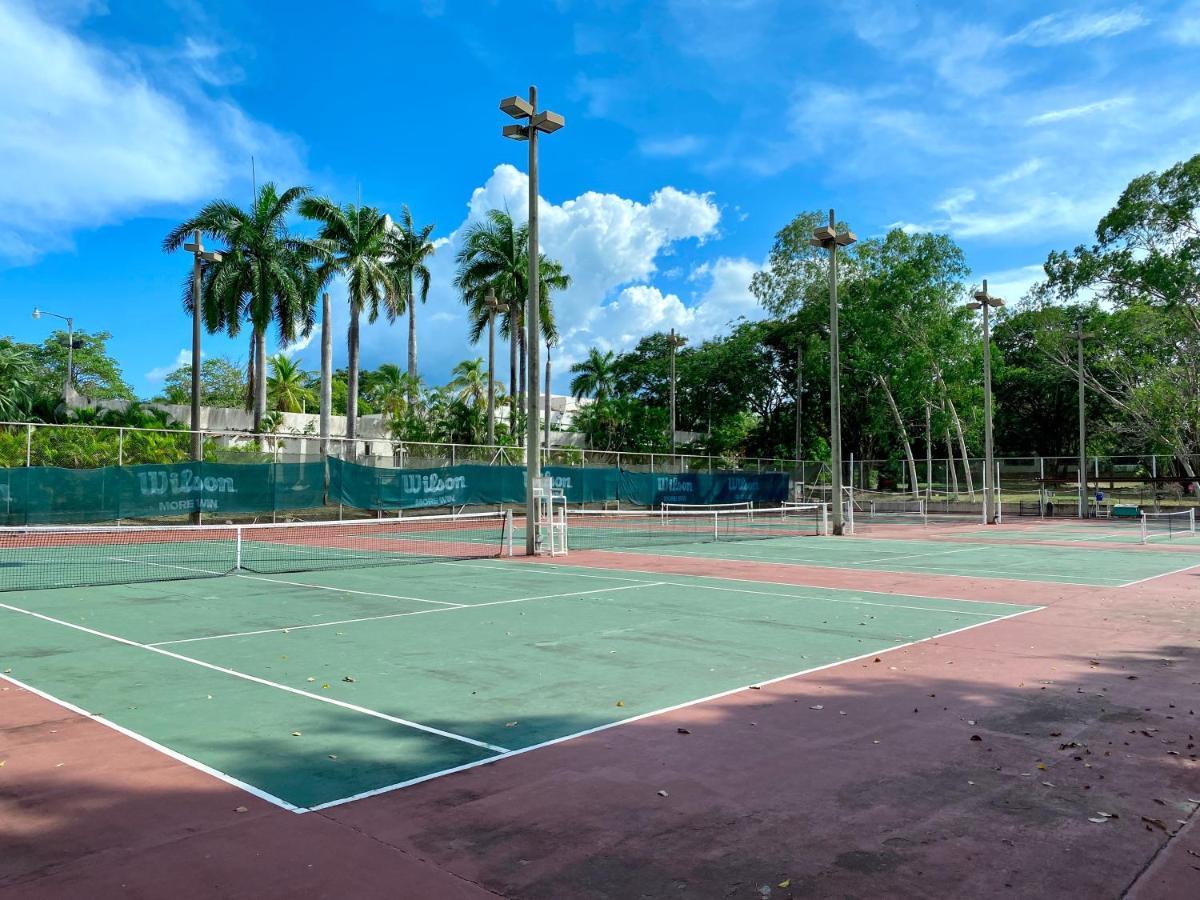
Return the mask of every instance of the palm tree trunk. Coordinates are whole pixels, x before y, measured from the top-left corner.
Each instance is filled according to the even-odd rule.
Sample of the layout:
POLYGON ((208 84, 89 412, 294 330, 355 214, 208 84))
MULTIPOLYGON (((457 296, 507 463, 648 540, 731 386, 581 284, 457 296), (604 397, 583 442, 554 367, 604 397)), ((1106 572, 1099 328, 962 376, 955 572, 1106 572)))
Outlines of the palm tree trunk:
POLYGON ((256 334, 252 331, 250 341, 248 360, 246 368, 246 388, 244 398, 244 411, 253 413, 255 407, 256 389, 256 359, 257 339, 256 334))
POLYGON ((510 338, 510 371, 509 394, 510 407, 509 418, 509 432, 510 438, 516 436, 517 420, 517 368, 518 346, 517 329, 515 317, 511 312, 509 316, 510 338))
POLYGON ((525 408, 527 377, 527 352, 526 343, 524 337, 524 329, 518 336, 519 360, 519 399, 520 409, 524 410, 525 408))
POLYGON ((266 360, 265 334, 262 330, 256 329, 255 336, 255 382, 254 429, 257 433, 261 430, 267 407, 266 360))
POLYGON ((488 325, 489 340, 488 347, 488 374, 487 397, 487 443, 492 446, 495 442, 495 391, 494 368, 495 342, 495 312, 489 312, 488 325))
POLYGON ((415 298, 413 288, 413 276, 410 270, 409 277, 408 314, 408 373, 412 382, 415 386, 417 374, 417 347, 415 317, 415 298))
POLYGON ((354 440, 356 436, 356 423, 359 387, 359 309, 352 304, 347 340, 348 359, 347 423, 346 430, 349 455, 352 459, 355 455, 354 440))

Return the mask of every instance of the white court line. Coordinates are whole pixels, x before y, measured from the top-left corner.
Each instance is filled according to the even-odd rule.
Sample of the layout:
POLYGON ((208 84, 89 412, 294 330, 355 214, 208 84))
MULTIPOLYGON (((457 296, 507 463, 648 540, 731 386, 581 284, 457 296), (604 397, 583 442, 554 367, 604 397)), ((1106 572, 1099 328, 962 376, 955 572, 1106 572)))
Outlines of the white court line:
POLYGON ((1200 567, 1200 563, 1193 563, 1193 564, 1169 571, 1139 579, 1117 586, 1120 587, 1127 587, 1150 581, 1155 579, 1188 571, 1195 568, 1200 567))
MULTIPOLYGON (((527 571, 549 576, 555 576, 560 568, 567 570, 566 574, 577 577, 606 579, 646 583, 643 579, 583 573, 575 570, 588 567, 594 571, 616 571, 657 576, 669 575, 762 585, 773 585, 811 590, 831 591, 837 593, 867 594, 881 596, 948 601, 999 606, 1026 605, 1005 601, 997 601, 966 598, 880 591, 862 588, 848 588, 824 587, 758 579, 702 574, 674 573, 625 567, 617 570, 610 570, 584 564, 560 564, 540 562, 534 564, 522 564, 518 566, 500 566, 441 563, 445 565, 465 565, 472 568, 486 568, 490 570, 518 573, 527 571)), ((821 594, 787 594, 802 599, 827 599, 821 594)), ((694 585, 679 583, 680 587, 691 587, 694 585)))
MULTIPOLYGON (((848 561, 843 565, 834 565, 790 559, 780 559, 774 555, 736 555, 725 553, 719 556, 697 552, 688 552, 670 548, 657 548, 654 552, 633 549, 615 550, 599 550, 593 552, 625 554, 675 556, 716 560, 737 560, 754 561, 763 560, 778 565, 803 566, 844 571, 858 569, 862 564, 857 561, 848 561)), ((1018 575, 1001 570, 984 569, 980 568, 975 573, 989 573, 1005 579, 1034 583, 1051 583, 1087 587, 1120 587, 1125 585, 1093 582, 1084 583, 1062 580, 1052 573, 1029 572, 1030 575, 1041 575, 1051 580, 1023 578, 1018 575)), ((980 574, 964 574, 945 572, 936 566, 910 566, 908 570, 892 570, 884 568, 873 568, 868 571, 882 572, 892 574, 920 574, 919 570, 926 570, 942 577, 963 578, 978 578, 980 574)))
POLYGON ((133 563, 222 576, 228 575, 246 579, 297 587, 302 587, 357 595, 378 597, 388 599, 405 600, 455 608, 464 605, 445 601, 431 600, 417 597, 351 589, 325 585, 289 581, 258 575, 250 575, 237 571, 225 572, 117 557, 108 557, 119 562, 133 563))
POLYGON ((155 647, 211 640, 259 635, 271 633, 288 632, 325 627, 443 612, 481 608, 538 600, 555 599, 654 586, 667 582, 647 582, 639 581, 634 584, 615 587, 508 599, 474 604, 460 604, 450 608, 426 609, 343 620, 214 635, 150 643, 146 647, 155 647))
POLYGON ((307 811, 248 783, 222 772, 116 723, 99 714, 92 713, 74 704, 31 686, 9 675, 0 674, 0 679, 10 683, 76 714, 98 723, 189 766, 233 786, 241 789, 261 799, 287 810, 297 813, 307 811))
POLYGON ((859 560, 860 564, 869 564, 893 562, 900 559, 917 558, 923 558, 933 556, 938 556, 964 552, 979 549, 977 546, 968 546, 950 550, 928 551, 883 557, 878 559, 859 560))
POLYGON ((699 698, 586 729, 526 747, 514 749, 493 757, 450 768, 313 806, 304 811, 315 812, 386 793, 455 773, 498 762, 505 759, 593 734, 613 728, 726 697, 747 690, 752 686, 764 686, 799 677, 834 667, 946 637, 1040 610, 1045 607, 1035 607, 916 640, 813 667, 773 678, 754 682, 699 698))
POLYGON ((133 647, 203 667, 220 673, 294 694, 439 736, 497 752, 507 752, 505 748, 431 726, 398 717, 330 697, 323 696, 201 660, 189 657, 164 649, 14 606, 0 602, 0 609, 5 609, 133 647))

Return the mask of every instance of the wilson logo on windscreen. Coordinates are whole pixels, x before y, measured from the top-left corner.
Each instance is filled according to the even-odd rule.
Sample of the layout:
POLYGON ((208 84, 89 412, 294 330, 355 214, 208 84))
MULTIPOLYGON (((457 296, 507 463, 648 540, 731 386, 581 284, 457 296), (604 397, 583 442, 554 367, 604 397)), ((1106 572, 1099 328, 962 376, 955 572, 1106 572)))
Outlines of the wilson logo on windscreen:
POLYGON ((198 476, 188 468, 177 471, 153 471, 137 473, 140 494, 145 497, 168 496, 182 499, 163 500, 158 503, 161 512, 219 509, 219 501, 216 495, 238 493, 233 478, 226 476, 198 476))

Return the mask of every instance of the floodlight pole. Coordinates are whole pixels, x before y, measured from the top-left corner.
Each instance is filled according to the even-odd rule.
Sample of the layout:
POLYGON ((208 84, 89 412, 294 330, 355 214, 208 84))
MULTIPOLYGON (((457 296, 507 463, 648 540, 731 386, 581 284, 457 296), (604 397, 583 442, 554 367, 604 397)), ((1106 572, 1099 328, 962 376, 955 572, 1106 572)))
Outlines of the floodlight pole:
POLYGON ((526 553, 531 556, 537 552, 537 516, 535 486, 540 474, 538 386, 540 329, 538 216, 538 173, 537 140, 539 132, 552 133, 565 125, 562 116, 549 111, 537 112, 537 87, 530 85, 528 102, 516 96, 501 100, 500 109, 514 118, 527 120, 527 124, 505 126, 502 132, 505 137, 528 142, 528 257, 528 300, 525 311, 526 319, 527 364, 529 375, 527 398, 526 453, 526 553))
POLYGON ((546 344, 547 352, 545 370, 544 422, 544 441, 545 453, 549 462, 551 421, 551 341, 547 339, 546 344))
POLYGON ((1085 392, 1083 343, 1089 336, 1083 331, 1083 319, 1076 319, 1073 335, 1076 339, 1077 349, 1078 413, 1079 446, 1078 451, 1078 517, 1083 519, 1088 517, 1087 482, 1086 437, 1085 392))
POLYGON ((974 292, 974 302, 968 304, 969 308, 982 310, 983 320, 983 358, 985 457, 983 479, 984 501, 984 520, 986 524, 995 524, 996 519, 994 482, 996 477, 994 469, 993 428, 990 350, 990 309, 1004 306, 1003 300, 988 293, 987 280, 983 279, 981 290, 974 292))
POLYGON ((798 335, 797 340, 795 401, 796 407, 795 436, 795 458, 798 467, 802 460, 802 401, 803 379, 803 341, 798 335))
POLYGON ((827 249, 829 253, 830 322, 830 426, 832 501, 832 530, 835 535, 842 535, 844 531, 842 492, 842 455, 840 401, 840 358, 837 289, 837 246, 848 246, 858 240, 852 231, 836 232, 835 210, 830 209, 828 226, 815 229, 809 245, 827 249))
MULTIPOLYGON (((197 228, 194 232, 194 241, 184 245, 184 250, 193 254, 192 289, 193 316, 192 323, 190 414, 191 454, 193 460, 200 461, 203 456, 203 437, 200 427, 201 405, 201 344, 202 270, 204 262, 219 262, 222 258, 220 253, 204 251, 200 232, 197 228)), ((197 509, 191 513, 192 524, 200 524, 202 519, 201 511, 197 509)))

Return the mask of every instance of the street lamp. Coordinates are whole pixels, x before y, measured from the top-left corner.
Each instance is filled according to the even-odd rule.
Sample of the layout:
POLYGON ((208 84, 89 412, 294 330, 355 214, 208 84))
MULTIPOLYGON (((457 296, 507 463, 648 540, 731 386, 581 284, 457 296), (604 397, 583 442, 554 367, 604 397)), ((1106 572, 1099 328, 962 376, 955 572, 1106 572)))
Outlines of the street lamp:
POLYGON ((65 388, 73 388, 73 350, 75 346, 73 335, 73 317, 45 311, 35 307, 32 312, 32 317, 35 321, 45 316, 62 319, 67 323, 68 331, 68 354, 66 378, 64 384, 65 388))
POLYGON ((815 229, 809 243, 813 246, 827 249, 829 254, 830 316, 830 426, 832 496, 832 526, 834 535, 842 535, 844 531, 842 492, 842 458, 840 404, 840 374, 837 281, 837 248, 849 246, 857 241, 856 235, 849 231, 837 232, 834 209, 829 210, 829 225, 815 229))
POLYGON ((974 293, 974 301, 966 304, 971 310, 983 310, 983 340, 985 455, 983 479, 984 501, 984 520, 986 524, 995 524, 996 516, 995 504, 993 444, 991 375, 990 356, 990 309, 1004 307, 1003 299, 988 294, 987 280, 983 279, 982 288, 974 293))
POLYGON ((672 457, 672 464, 675 465, 676 441, 676 411, 677 407, 676 398, 677 388, 676 365, 676 357, 677 349, 685 344, 687 339, 681 335, 677 335, 673 327, 667 340, 670 352, 670 442, 672 457))
POLYGON ((539 290, 538 191, 537 141, 539 133, 551 134, 565 125, 562 115, 548 111, 537 112, 537 89, 530 85, 528 102, 516 95, 500 101, 499 108, 515 119, 525 120, 525 124, 511 124, 503 127, 502 134, 506 138, 528 142, 528 234, 529 280, 526 316, 529 387, 527 397, 526 458, 527 474, 526 497, 526 553, 531 556, 537 552, 537 514, 534 488, 540 475, 538 410, 538 370, 540 313, 539 290))
POLYGON ((488 379, 487 438, 489 446, 495 444, 495 387, 494 370, 495 336, 494 327, 496 314, 509 311, 509 305, 499 301, 495 294, 493 287, 489 286, 487 295, 483 301, 488 314, 489 341, 488 348, 488 379))

